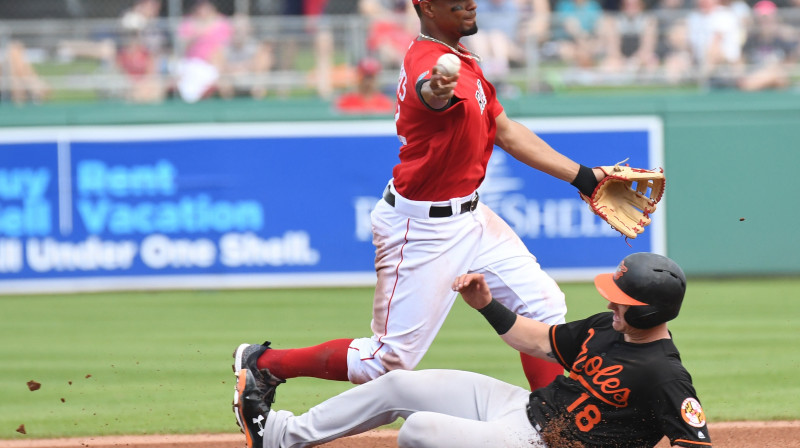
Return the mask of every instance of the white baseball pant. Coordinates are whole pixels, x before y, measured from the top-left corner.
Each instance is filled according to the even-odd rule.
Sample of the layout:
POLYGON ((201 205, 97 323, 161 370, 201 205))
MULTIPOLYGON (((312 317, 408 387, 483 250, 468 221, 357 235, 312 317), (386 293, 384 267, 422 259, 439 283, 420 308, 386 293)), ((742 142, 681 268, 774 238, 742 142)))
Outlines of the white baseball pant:
POLYGON ((373 303, 372 336, 353 340, 348 355, 348 376, 350 381, 357 384, 367 382, 395 369, 414 369, 428 350, 457 297, 450 287, 457 276, 471 271, 484 274, 492 292, 493 297, 518 314, 551 324, 563 323, 566 312, 565 296, 554 280, 542 270, 536 259, 504 220, 482 203, 473 211, 442 218, 428 218, 431 205, 445 205, 459 211, 461 203, 471 201, 473 195, 440 203, 408 200, 399 195, 390 182, 389 187, 395 196, 395 207, 381 199, 371 214, 376 260, 377 281, 373 303))
POLYGON ((352 388, 315 406, 298 417, 288 411, 270 411, 265 424, 263 448, 299 448, 313 446, 373 429, 402 418, 406 420, 398 435, 398 446, 402 448, 477 448, 494 447, 517 448, 546 447, 540 435, 529 422, 526 412, 529 392, 522 388, 477 373, 453 370, 432 370, 410 371, 397 370, 389 373, 373 381, 352 388))

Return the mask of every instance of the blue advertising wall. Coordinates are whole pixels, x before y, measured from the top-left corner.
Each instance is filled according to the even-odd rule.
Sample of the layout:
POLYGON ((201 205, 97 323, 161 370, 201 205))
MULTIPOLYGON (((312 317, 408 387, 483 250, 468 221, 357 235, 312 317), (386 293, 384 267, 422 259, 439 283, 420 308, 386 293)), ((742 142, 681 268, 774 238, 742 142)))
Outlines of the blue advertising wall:
MULTIPOLYGON (((0 292, 78 291, 112 289, 262 287, 269 286, 366 285, 374 283, 373 252, 369 214, 390 177, 400 147, 392 122, 310 122, 306 123, 182 125, 5 129, 0 139, 0 292)), ((596 273, 611 270, 622 256, 635 251, 664 252, 666 197, 646 233, 628 242, 593 214, 571 186, 521 164, 500 150, 494 151, 480 197, 512 226, 547 270, 558 279, 588 279, 596 273)), ((617 118, 518 119, 564 154, 588 166, 607 165, 626 159, 633 166, 651 168, 663 166, 663 139, 660 119, 645 116, 617 118)))

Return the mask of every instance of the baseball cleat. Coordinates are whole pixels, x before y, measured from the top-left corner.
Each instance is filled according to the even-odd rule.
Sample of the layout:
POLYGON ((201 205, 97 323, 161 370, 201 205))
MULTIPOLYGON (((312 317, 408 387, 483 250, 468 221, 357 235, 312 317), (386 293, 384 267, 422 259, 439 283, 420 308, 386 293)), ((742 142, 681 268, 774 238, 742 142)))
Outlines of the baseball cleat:
POLYGON ((233 409, 238 424, 245 435, 247 448, 262 448, 266 421, 269 415, 271 405, 274 401, 275 388, 284 380, 279 380, 270 374, 267 370, 263 370, 259 376, 268 380, 265 382, 258 378, 249 369, 240 369, 237 374, 237 380, 233 403, 233 409))
POLYGON ((233 354, 234 359, 234 363, 232 366, 235 376, 238 376, 240 370, 245 369, 251 370, 257 377, 258 375, 257 359, 267 350, 270 349, 270 341, 265 341, 264 343, 259 345, 243 343, 236 348, 233 354))

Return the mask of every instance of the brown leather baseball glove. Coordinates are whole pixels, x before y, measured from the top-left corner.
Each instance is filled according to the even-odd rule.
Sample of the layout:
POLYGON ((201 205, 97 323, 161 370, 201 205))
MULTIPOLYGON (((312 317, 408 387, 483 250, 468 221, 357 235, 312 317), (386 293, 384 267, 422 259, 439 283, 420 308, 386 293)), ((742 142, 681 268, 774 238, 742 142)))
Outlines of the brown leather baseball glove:
POLYGON ((629 238, 634 238, 644 232, 644 228, 652 222, 649 215, 656 210, 656 205, 661 199, 665 189, 665 177, 662 169, 650 170, 635 168, 619 165, 625 161, 612 166, 606 166, 598 167, 607 175, 599 183, 590 197, 580 193, 581 198, 588 203, 593 212, 610 224, 613 228, 629 238))

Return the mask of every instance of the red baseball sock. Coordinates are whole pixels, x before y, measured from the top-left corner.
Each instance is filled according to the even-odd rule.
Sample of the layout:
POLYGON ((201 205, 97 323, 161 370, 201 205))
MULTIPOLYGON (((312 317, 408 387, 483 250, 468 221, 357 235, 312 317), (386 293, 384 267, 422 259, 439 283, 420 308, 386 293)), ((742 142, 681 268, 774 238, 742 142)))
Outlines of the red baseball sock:
POLYGON ((338 339, 326 342, 316 346, 296 349, 270 349, 260 356, 257 362, 257 367, 261 369, 265 368, 269 369, 270 373, 281 379, 286 379, 298 377, 312 377, 331 380, 348 381, 347 355, 351 339, 338 339))
POLYGON ((553 362, 549 362, 520 352, 520 354, 523 370, 530 385, 531 391, 546 386, 552 382, 556 377, 564 374, 564 368, 559 364, 553 362))

